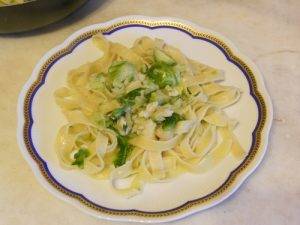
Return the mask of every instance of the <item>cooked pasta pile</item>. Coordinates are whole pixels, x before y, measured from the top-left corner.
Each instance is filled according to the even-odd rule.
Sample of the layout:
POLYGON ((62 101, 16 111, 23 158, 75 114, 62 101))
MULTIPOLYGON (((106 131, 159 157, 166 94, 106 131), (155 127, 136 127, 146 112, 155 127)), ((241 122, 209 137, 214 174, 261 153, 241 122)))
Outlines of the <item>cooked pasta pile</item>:
POLYGON ((233 133, 237 121, 228 117, 222 109, 238 101, 241 94, 240 90, 235 87, 221 85, 220 81, 225 79, 223 72, 188 58, 176 48, 166 44, 163 40, 144 37, 136 40, 132 48, 128 48, 118 43, 114 43, 107 40, 101 35, 93 36, 93 42, 103 53, 103 57, 93 62, 85 64, 70 72, 67 79, 67 86, 56 90, 55 95, 56 101, 69 122, 59 130, 56 145, 57 154, 61 164, 64 168, 81 170, 85 173, 98 179, 110 179, 113 189, 129 197, 138 194, 147 182, 157 182, 169 180, 187 171, 195 173, 203 173, 213 168, 229 154, 240 160, 244 155, 244 151, 233 133))

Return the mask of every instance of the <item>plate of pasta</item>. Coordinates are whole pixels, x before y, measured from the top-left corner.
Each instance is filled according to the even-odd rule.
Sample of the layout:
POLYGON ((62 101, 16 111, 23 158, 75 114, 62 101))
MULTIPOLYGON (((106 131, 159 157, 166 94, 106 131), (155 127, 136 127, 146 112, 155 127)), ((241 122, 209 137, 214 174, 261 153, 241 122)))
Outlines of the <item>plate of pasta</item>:
POLYGON ((120 221, 163 222, 175 220, 216 205, 231 195, 256 168, 265 153, 272 119, 272 105, 260 73, 254 64, 237 50, 225 37, 189 22, 172 18, 157 18, 138 16, 116 18, 111 21, 86 27, 70 36, 65 42, 49 51, 38 63, 20 95, 18 111, 18 139, 21 150, 41 184, 54 195, 96 217, 120 221))

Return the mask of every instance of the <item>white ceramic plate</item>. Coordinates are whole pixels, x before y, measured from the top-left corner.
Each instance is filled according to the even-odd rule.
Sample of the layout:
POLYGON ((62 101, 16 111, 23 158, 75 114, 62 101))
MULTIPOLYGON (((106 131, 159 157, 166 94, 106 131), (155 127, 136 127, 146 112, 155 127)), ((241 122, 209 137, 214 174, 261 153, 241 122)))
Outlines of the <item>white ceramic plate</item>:
POLYGON ((175 220, 216 205, 231 195, 254 170, 262 159, 266 149, 272 118, 272 108, 269 96, 264 85, 261 74, 253 63, 236 49, 233 44, 221 35, 186 21, 172 18, 152 18, 140 16, 121 17, 108 22, 86 27, 76 32, 60 45, 52 49, 40 60, 22 91, 19 98, 18 113, 18 139, 21 150, 41 184, 54 195, 96 217, 122 221, 162 222, 175 220), (60 168, 54 149, 54 141, 58 130, 65 120, 53 97, 53 92, 65 82, 68 71, 85 63, 99 58, 101 54, 91 43, 91 36, 101 31, 110 40, 131 46, 134 40, 144 35, 161 38, 170 44, 179 48, 186 56, 225 71, 226 79, 225 83, 236 86, 243 90, 243 95, 239 102, 226 110, 230 116, 239 120, 239 124, 235 132, 241 144, 248 153, 245 159, 241 161, 237 161, 230 155, 213 170, 201 175, 185 174, 171 182, 151 184, 147 184, 142 194, 130 199, 125 199, 117 195, 111 190, 108 181, 101 181, 92 179, 76 171, 67 171, 60 168))

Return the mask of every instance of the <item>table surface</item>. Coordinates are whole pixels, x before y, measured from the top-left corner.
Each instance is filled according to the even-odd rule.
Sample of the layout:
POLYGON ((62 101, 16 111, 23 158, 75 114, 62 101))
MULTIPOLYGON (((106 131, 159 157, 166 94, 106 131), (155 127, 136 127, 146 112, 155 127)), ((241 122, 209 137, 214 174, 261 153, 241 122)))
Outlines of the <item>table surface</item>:
POLYGON ((275 114, 267 153, 263 161, 254 174, 228 199, 217 206, 205 211, 173 223, 174 224, 220 224, 224 225, 245 224, 287 224, 292 225, 300 224, 300 137, 300 40, 300 0, 285 1, 281 0, 190 0, 186 1, 180 0, 109 0, 103 1, 91 0, 87 5, 63 21, 40 30, 19 35, 12 35, 0 36, 0 160, 0 225, 36 225, 45 224, 50 225, 119 224, 115 222, 99 220, 83 213, 72 206, 56 198, 49 193, 38 183, 29 167, 21 155, 16 142, 16 111, 18 94, 40 57, 50 49, 60 43, 73 32, 88 25, 109 20, 116 17, 135 14, 154 16, 171 16, 186 19, 208 28, 212 29, 226 36, 236 44, 239 49, 253 60, 259 67, 263 75, 274 105, 275 114))

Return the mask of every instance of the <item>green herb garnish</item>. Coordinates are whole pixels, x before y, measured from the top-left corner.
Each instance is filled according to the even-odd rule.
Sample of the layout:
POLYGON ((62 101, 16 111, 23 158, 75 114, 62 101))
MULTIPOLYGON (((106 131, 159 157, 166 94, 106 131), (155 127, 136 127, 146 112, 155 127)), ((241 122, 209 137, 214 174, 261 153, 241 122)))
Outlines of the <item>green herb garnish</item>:
POLYGON ((178 70, 176 70, 174 66, 162 63, 154 63, 145 74, 156 84, 161 88, 165 88, 168 84, 170 87, 178 85, 180 81, 180 71, 178 70))
POLYGON ((172 116, 168 117, 166 117, 164 121, 162 123, 162 128, 165 130, 169 130, 174 129, 177 123, 178 122, 182 120, 184 120, 184 118, 180 115, 176 113, 173 113, 172 116))
POLYGON ((111 115, 110 113, 110 118, 114 121, 118 120, 118 119, 126 114, 126 107, 120 107, 122 108, 118 108, 112 111, 111 115))
POLYGON ((111 85, 114 87, 120 88, 125 84, 123 83, 129 82, 133 80, 137 72, 134 65, 126 61, 115 61, 117 62, 113 62, 111 66, 109 67, 108 72, 110 84, 111 85))
POLYGON ((78 152, 74 155, 75 160, 72 164, 72 165, 76 165, 80 168, 82 168, 80 169, 84 168, 84 162, 85 158, 86 158, 90 155, 90 151, 89 153, 88 149, 84 148, 80 148, 78 152))
POLYGON ((138 88, 136 89, 131 91, 125 95, 119 98, 119 100, 123 105, 130 106, 134 105, 134 101, 136 97, 141 95, 141 90, 142 92, 143 88, 138 88))
POLYGON ((114 163, 115 167, 119 167, 125 164, 126 162, 127 157, 128 157, 132 150, 132 146, 128 144, 128 137, 120 135, 117 136, 117 137, 119 149, 116 159, 115 158, 114 163))

